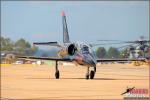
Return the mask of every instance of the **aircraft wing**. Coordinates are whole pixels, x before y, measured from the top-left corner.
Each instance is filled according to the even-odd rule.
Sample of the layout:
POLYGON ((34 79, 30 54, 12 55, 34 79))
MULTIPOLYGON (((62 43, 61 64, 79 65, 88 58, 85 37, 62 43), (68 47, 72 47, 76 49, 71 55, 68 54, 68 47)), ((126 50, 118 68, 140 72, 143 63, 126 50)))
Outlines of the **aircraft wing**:
POLYGON ((97 59, 97 62, 121 62, 134 61, 144 61, 144 63, 146 59, 97 59))
POLYGON ((28 56, 17 56, 17 58, 22 59, 32 59, 37 60, 35 59, 42 60, 49 60, 58 61, 62 61, 71 62, 72 60, 68 58, 60 59, 62 58, 57 58, 53 57, 55 58, 49 57, 42 57, 28 56))

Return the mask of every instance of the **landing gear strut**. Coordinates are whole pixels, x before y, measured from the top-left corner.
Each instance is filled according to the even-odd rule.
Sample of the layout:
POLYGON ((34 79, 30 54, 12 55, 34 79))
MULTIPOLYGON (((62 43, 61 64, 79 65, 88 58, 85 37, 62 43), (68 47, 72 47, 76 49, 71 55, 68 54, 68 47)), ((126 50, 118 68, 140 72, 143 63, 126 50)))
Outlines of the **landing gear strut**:
POLYGON ((87 67, 86 79, 90 79, 88 78, 93 79, 94 79, 94 78, 96 71, 96 67, 94 67, 94 72, 92 69, 89 74, 89 68, 91 67, 87 67))
POLYGON ((56 61, 56 63, 55 70, 56 70, 55 74, 55 78, 58 79, 59 79, 60 73, 59 75, 58 65, 58 61, 56 61))

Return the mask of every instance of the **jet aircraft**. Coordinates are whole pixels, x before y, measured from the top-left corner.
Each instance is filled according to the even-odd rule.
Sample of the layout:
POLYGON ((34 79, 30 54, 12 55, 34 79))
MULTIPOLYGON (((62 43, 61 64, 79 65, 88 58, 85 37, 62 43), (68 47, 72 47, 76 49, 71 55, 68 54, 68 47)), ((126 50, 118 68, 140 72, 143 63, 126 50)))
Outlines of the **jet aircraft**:
POLYGON ((129 88, 127 87, 126 91, 120 95, 123 95, 132 91, 135 87, 129 88))
POLYGON ((85 66, 86 68, 87 66, 87 71, 85 77, 87 79, 94 79, 94 78, 96 71, 96 64, 99 62, 108 62, 131 61, 136 61, 139 59, 97 59, 93 52, 91 44, 87 44, 82 42, 74 42, 74 43, 70 41, 68 31, 67 25, 66 16, 63 10, 61 16, 62 14, 63 31, 63 44, 59 44, 58 42, 36 42, 32 44, 37 45, 44 45, 55 46, 61 49, 59 50, 58 54, 59 56, 58 58, 46 57, 27 56, 18 56, 18 58, 25 59, 35 59, 48 60, 52 60, 56 62, 55 69, 55 78, 58 79, 60 78, 60 72, 58 67, 58 63, 59 61, 70 62, 76 63, 76 64, 85 66))

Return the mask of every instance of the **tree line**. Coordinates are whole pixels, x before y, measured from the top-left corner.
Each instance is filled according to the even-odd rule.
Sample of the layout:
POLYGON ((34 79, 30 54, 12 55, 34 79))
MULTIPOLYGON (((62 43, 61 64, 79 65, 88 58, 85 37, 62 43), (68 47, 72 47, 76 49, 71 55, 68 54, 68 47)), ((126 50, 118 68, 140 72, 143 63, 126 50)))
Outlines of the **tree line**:
MULTIPOLYGON (((4 51, 9 52, 13 52, 20 55, 30 55, 30 56, 35 54, 39 49, 35 46, 30 44, 28 41, 23 38, 19 39, 15 42, 13 41, 9 38, 5 38, 1 36, 1 51, 4 52, 2 51, 6 52, 4 51)), ((128 55, 121 55, 124 54, 129 54, 127 53, 128 51, 126 49, 122 51, 120 51, 116 48, 115 47, 111 47, 107 50, 103 47, 98 47, 95 52, 96 56, 99 58, 124 58, 126 56, 130 56, 128 55)))
POLYGON ((125 49, 121 51, 120 51, 116 48, 115 47, 111 47, 107 50, 103 47, 98 47, 96 51, 96 56, 99 58, 125 58, 129 56, 129 53, 127 49, 125 49))
POLYGON ((1 42, 1 51, 4 52, 13 52, 20 55, 32 55, 39 49, 37 47, 33 45, 33 46, 26 40, 23 38, 19 39, 15 42, 10 39, 11 38, 6 38, 1 36, 0 40, 1 42))

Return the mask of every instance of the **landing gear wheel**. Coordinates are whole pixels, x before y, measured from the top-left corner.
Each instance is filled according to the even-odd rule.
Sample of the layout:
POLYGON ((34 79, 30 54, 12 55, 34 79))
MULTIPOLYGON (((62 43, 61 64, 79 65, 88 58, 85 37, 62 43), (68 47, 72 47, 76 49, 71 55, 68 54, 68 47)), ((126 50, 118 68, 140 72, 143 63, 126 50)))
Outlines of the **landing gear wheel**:
POLYGON ((89 74, 86 74, 86 79, 89 79, 89 74))
POLYGON ((60 75, 58 70, 57 72, 56 70, 55 77, 57 79, 59 79, 59 75, 60 75))
POLYGON ((96 67, 94 67, 94 71, 96 72, 96 67))
POLYGON ((92 71, 90 73, 90 79, 93 79, 95 75, 95 73, 96 72, 92 71))

